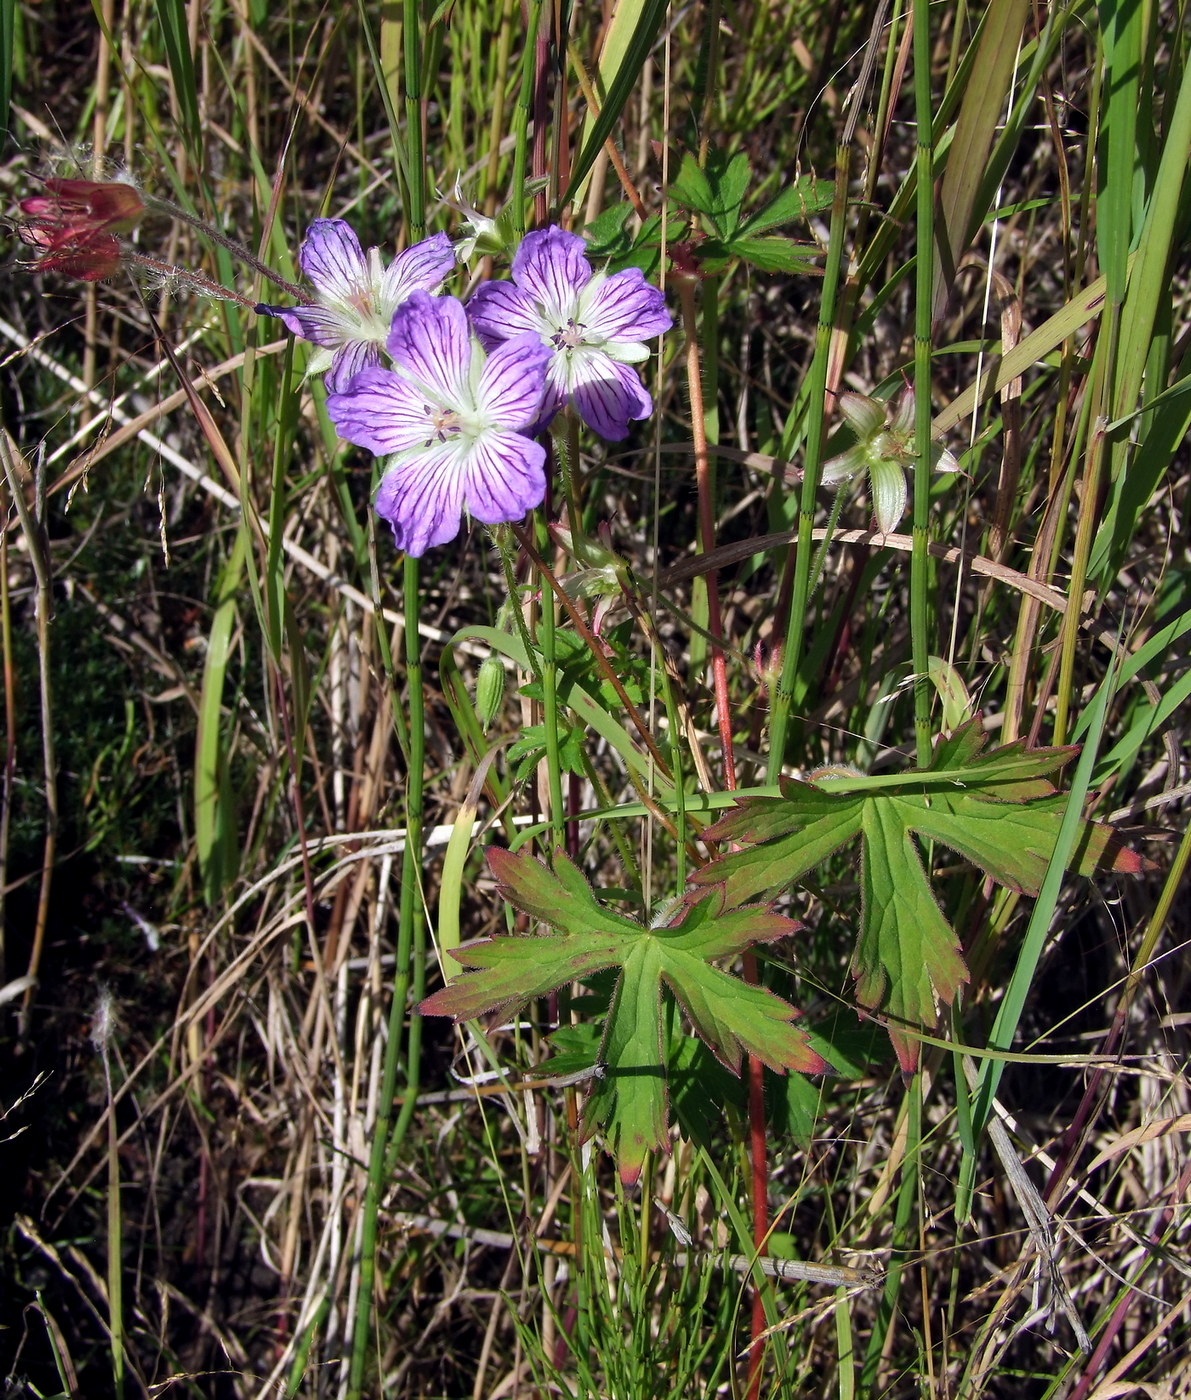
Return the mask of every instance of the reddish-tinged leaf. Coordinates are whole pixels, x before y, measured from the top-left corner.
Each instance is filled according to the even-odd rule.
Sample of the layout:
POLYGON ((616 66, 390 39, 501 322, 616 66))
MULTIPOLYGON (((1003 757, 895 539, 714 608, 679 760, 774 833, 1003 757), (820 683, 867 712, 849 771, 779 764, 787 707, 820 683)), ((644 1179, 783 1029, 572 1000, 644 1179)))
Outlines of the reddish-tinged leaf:
MULTIPOLYGON (((957 937, 941 913, 922 863, 920 842, 933 842, 959 853, 1001 885, 1036 896, 1051 857, 1067 801, 1049 781, 1078 751, 1072 748, 1026 750, 1023 740, 987 752, 979 715, 952 735, 939 739, 929 768, 909 771, 901 779, 824 777, 815 782, 783 781, 781 798, 746 799, 704 833, 710 839, 743 843, 745 847, 698 871, 693 882, 702 887, 720 886, 726 907, 776 892, 800 878, 848 842, 860 837, 861 920, 852 965, 860 1005, 885 1011, 900 1062, 908 1073, 917 1066, 917 1040, 896 1027, 930 1027, 968 976, 957 937)), ((1086 874, 1099 867, 1135 873, 1142 865, 1107 826, 1086 821, 1077 848, 1077 869, 1086 874)))
POLYGON ((711 960, 735 956, 751 945, 790 935, 800 926, 764 905, 723 910, 718 898, 699 893, 684 900, 668 924, 648 928, 602 905, 572 861, 557 851, 553 870, 531 856, 491 849, 487 855, 503 899, 558 931, 547 935, 496 938, 465 945, 453 954, 469 971, 420 1004, 421 1012, 469 1019, 489 1011, 514 1006, 607 967, 620 968, 600 1048, 605 1077, 595 1082, 585 1113, 585 1129, 603 1128, 625 1182, 636 1181, 649 1150, 667 1147, 668 1108, 663 1028, 663 983, 685 1009, 694 1029, 727 1067, 738 1073, 744 1053, 753 1054, 776 1071, 820 1072, 828 1067, 793 1023, 799 1013, 780 998, 711 965, 711 960))

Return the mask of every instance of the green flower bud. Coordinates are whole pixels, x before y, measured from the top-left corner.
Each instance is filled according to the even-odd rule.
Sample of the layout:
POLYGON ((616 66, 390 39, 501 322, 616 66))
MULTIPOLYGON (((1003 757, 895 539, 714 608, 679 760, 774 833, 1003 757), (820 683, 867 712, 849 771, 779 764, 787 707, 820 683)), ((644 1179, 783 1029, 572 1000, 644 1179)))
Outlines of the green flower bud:
POLYGON ((485 730, 491 726, 502 705, 505 685, 505 670, 500 658, 494 653, 488 655, 481 664, 477 678, 475 702, 476 712, 485 730))

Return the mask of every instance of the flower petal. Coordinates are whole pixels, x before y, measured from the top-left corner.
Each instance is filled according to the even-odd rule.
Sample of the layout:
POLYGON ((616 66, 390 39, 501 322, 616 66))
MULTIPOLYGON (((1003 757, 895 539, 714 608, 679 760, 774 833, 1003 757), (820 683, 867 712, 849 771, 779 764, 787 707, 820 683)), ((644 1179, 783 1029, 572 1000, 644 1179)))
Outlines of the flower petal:
POLYGON ((886 534, 893 531, 905 512, 907 501, 907 488, 906 475, 899 464, 881 460, 870 463, 869 478, 873 509, 879 529, 886 534))
POLYGON ((581 419, 605 439, 618 440, 627 436, 630 421, 648 417, 652 412, 652 401, 633 369, 614 360, 599 350, 580 348, 570 356, 570 397, 581 419))
POLYGON ((396 456, 389 461, 375 498, 375 507, 379 515, 390 523, 397 546, 413 557, 419 557, 431 547, 451 541, 459 531, 465 480, 460 439, 444 444, 436 444, 396 456))
POLYGON ((462 465, 465 475, 463 502, 470 515, 487 524, 519 520, 544 499, 546 485, 544 470, 545 450, 540 444, 515 432, 489 432, 473 442, 462 465))
POLYGON ((586 243, 581 237, 554 226, 526 235, 513 259, 511 274, 514 283, 532 298, 555 330, 574 315, 579 294, 591 279, 592 271, 585 257, 586 243))
POLYGON ((394 309, 414 291, 437 292, 455 265, 455 251, 447 234, 437 234, 406 249, 397 256, 385 272, 381 283, 380 298, 381 303, 394 309))
POLYGON ((566 369, 563 356, 554 354, 548 364, 545 387, 535 420, 531 426, 524 430, 531 436, 536 436, 547 428, 557 413, 568 401, 570 395, 566 377, 566 369))
POLYGON ((605 278, 584 297, 581 318, 588 339, 595 335, 604 340, 640 341, 662 333, 671 328, 673 321, 660 290, 646 282, 640 268, 630 268, 605 278))
POLYGON ((290 332, 315 344, 337 348, 358 333, 358 325, 344 317, 344 313, 332 308, 320 306, 304 306, 290 307, 259 304, 255 307, 257 313, 279 318, 290 332))
POLYGON ((304 274, 322 297, 342 304, 357 305, 368 288, 367 266, 357 235, 345 221, 337 219, 317 219, 310 225, 299 254, 299 263, 304 274))
POLYGON ((428 421, 422 396, 417 389, 391 370, 380 368, 364 369, 352 379, 347 392, 329 394, 327 400, 328 413, 341 437, 380 456, 401 452, 426 442, 428 421))
POLYGON ((546 384, 546 370, 554 352, 533 332, 499 344, 490 354, 481 373, 476 398, 476 407, 494 427, 520 430, 528 428, 539 416, 546 384))
POLYGON ((884 404, 868 396, 852 391, 846 391, 839 395, 838 403, 841 413, 858 438, 863 441, 869 439, 886 424, 886 413, 884 404))
POLYGON ((554 331, 554 323, 546 321, 530 295, 506 282, 487 282, 477 289, 467 303, 466 309, 482 345, 488 350, 507 339, 530 332, 544 336, 554 331))
POLYGON ((458 408, 463 400, 471 359, 471 341, 467 316, 461 303, 451 296, 432 297, 424 291, 415 291, 395 311, 387 343, 390 355, 399 371, 444 404, 458 408))
POLYGON ((328 393, 343 393, 349 391, 352 380, 366 369, 381 366, 380 348, 373 342, 353 340, 342 345, 334 354, 331 364, 324 377, 324 385, 328 393))

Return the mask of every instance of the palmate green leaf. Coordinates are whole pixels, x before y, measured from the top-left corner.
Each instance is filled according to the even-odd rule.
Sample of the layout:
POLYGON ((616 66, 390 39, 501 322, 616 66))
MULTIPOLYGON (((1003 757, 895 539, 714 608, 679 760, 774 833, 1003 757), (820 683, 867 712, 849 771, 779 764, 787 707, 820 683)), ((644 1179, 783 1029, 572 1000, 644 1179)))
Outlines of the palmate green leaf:
POLYGON ((816 245, 798 243, 781 235, 752 236, 740 234, 728 240, 710 239, 698 244, 698 260, 701 268, 708 273, 722 272, 735 257, 765 272, 782 272, 812 275, 822 271, 813 261, 821 255, 816 245))
POLYGON ((815 261, 821 257, 821 251, 815 244, 803 244, 781 235, 753 235, 737 234, 730 242, 729 247, 741 259, 762 271, 809 275, 821 273, 821 269, 815 261))
MULTIPOLYGON (((918 841, 934 842, 959 853, 1000 884, 1028 894, 1037 894, 1051 857, 1067 801, 1049 781, 1078 751, 1073 748, 1025 749, 1024 740, 984 753, 985 741, 979 716, 938 742, 929 767, 896 778, 824 777, 814 782, 783 780, 779 798, 746 799, 703 834, 709 839, 745 843, 745 847, 703 868, 693 879, 701 888, 720 887, 727 908, 790 885, 851 840, 861 838, 861 922, 852 964, 860 1005, 887 1014, 894 1047, 906 1073, 917 1067, 917 1040, 898 1029, 934 1026, 940 1003, 949 1003, 968 976, 957 936, 942 914, 922 863, 918 841)), ((1075 863, 1082 874, 1102 866, 1135 874, 1141 867, 1139 857, 1123 848, 1109 827, 1085 821, 1075 863)))
POLYGON ((722 909, 720 899, 701 892, 682 901, 668 923, 649 928, 602 905, 575 864, 557 851, 553 871, 532 856, 493 849, 486 853, 503 899, 557 931, 549 935, 486 939, 453 950, 456 959, 472 970, 421 1003, 421 1014, 448 1015, 460 1020, 515 1006, 608 967, 620 969, 605 1026, 600 1058, 605 1073, 589 1097, 584 1128, 602 1127, 625 1183, 636 1182, 649 1150, 666 1147, 669 1120, 663 1022, 663 984, 684 1008, 696 1032, 727 1068, 738 1074, 744 1053, 753 1055, 775 1071, 821 1072, 828 1067, 793 1023, 799 1013, 781 998, 713 966, 711 960, 734 957, 752 945, 789 935, 800 926, 764 905, 722 909))
POLYGON ((728 159, 721 151, 708 151, 706 166, 700 167, 694 156, 689 153, 684 154, 677 177, 671 182, 670 197, 678 203, 704 215, 722 237, 730 239, 740 224, 743 205, 751 176, 751 168, 747 157, 741 152, 728 159))
POLYGON ((813 214, 823 213, 831 209, 834 197, 834 181, 800 175, 794 183, 776 196, 770 203, 747 219, 739 230, 742 235, 760 234, 789 223, 809 218, 813 214))

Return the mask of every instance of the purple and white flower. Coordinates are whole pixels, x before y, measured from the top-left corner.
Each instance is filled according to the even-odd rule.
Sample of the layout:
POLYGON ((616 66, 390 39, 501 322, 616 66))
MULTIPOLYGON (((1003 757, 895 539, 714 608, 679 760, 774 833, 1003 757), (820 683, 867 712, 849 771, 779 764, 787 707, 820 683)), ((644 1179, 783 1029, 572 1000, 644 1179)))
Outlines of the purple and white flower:
POLYGON ((632 366, 648 359, 650 352, 643 342, 671 328, 672 320, 660 291, 648 284, 639 268, 614 273, 594 272, 585 257, 586 241, 555 226, 526 235, 512 261, 511 282, 488 282, 476 291, 467 308, 482 343, 487 347, 533 332, 550 351, 547 389, 538 426, 544 426, 565 402, 573 405, 580 418, 606 439, 618 440, 627 436, 630 421, 650 416, 653 402, 632 366))
POLYGON ((377 512, 391 524, 398 547, 415 557, 457 536, 462 511, 487 524, 517 520, 543 500, 545 449, 523 433, 540 419, 550 351, 535 334, 516 336, 487 354, 470 331, 467 315, 459 300, 415 291, 397 308, 386 343, 394 369, 371 367, 354 376, 345 392, 331 393, 326 403, 339 435, 387 460, 375 501, 377 512))
POLYGON ((299 253, 299 266, 314 288, 316 300, 312 305, 293 307, 257 305, 257 313, 279 317, 291 332, 314 343, 318 347, 310 359, 308 374, 324 372, 328 392, 342 392, 360 370, 381 365, 381 348, 385 345, 395 311, 414 291, 437 292, 456 264, 453 248, 445 233, 436 235, 404 250, 385 268, 378 248, 370 248, 366 257, 355 232, 344 220, 319 218, 311 224, 299 253))

